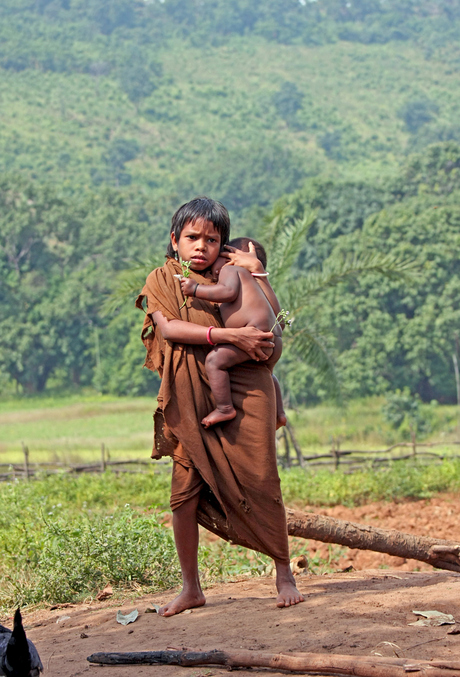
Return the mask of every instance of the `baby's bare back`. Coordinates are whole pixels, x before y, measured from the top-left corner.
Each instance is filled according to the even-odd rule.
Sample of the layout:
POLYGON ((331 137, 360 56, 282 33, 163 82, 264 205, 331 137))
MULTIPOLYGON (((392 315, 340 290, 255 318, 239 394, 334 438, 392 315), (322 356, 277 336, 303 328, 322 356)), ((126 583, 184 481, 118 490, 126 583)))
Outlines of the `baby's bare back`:
MULTIPOLYGON (((234 266, 233 268, 237 270, 240 281, 240 288, 238 296, 233 302, 220 304, 220 313, 225 326, 234 328, 248 326, 253 326, 263 331, 271 331, 276 322, 276 317, 272 308, 265 295, 256 280, 249 271, 243 268, 234 266)), ((226 271, 225 267, 221 270, 220 280, 225 277, 226 271)))

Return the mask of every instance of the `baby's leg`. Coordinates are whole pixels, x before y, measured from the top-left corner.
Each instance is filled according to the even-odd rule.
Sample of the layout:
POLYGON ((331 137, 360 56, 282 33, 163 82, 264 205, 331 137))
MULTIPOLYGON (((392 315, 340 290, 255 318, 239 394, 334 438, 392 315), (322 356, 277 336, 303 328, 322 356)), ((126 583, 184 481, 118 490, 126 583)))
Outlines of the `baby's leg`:
POLYGON ((278 379, 273 373, 272 376, 275 388, 276 402, 276 430, 286 425, 287 419, 284 409, 284 407, 280 385, 278 379))
POLYGON ((217 423, 235 418, 236 414, 236 410, 234 409, 231 395, 230 378, 227 370, 231 367, 246 361, 250 359, 249 355, 245 352, 229 344, 221 344, 208 354, 206 361, 206 369, 210 385, 216 404, 216 408, 202 420, 202 424, 207 428, 217 423))

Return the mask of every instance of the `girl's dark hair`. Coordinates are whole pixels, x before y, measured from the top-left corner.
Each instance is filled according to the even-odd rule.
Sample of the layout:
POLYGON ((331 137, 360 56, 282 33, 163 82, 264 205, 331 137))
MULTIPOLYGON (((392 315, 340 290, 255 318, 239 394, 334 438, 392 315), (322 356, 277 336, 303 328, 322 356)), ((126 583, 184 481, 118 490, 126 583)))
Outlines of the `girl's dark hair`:
MULTIPOLYGON (((182 205, 175 213, 172 218, 171 230, 170 232, 175 234, 176 240, 179 241, 182 230, 189 223, 193 223, 200 219, 211 221, 221 237, 221 246, 228 243, 230 231, 230 218, 227 209, 219 202, 211 199, 205 196, 200 196, 182 205)), ((174 258, 175 254, 170 240, 167 250, 167 256, 174 258)))
POLYGON ((267 255, 265 250, 262 244, 251 238, 245 237, 240 237, 234 239, 229 242, 229 245, 236 248, 246 252, 250 251, 249 250, 249 243, 252 242, 255 248, 258 259, 260 260, 265 270, 267 263, 267 255))

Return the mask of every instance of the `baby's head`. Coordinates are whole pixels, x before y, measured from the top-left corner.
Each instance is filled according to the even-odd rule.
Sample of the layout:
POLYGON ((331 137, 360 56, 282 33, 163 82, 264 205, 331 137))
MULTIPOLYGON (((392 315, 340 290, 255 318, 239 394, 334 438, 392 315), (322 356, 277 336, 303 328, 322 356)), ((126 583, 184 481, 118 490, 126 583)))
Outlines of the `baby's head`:
MULTIPOLYGON (((228 243, 230 231, 230 219, 227 209, 219 202, 203 196, 194 199, 189 202, 182 205, 175 213, 172 218, 171 229, 171 234, 177 243, 179 243, 181 234, 184 228, 187 224, 193 224, 197 222, 211 222, 217 232, 220 236, 220 248, 228 243)), ((174 258, 176 254, 177 249, 175 250, 170 240, 167 250, 167 256, 174 258)))
POLYGON ((229 242, 229 245, 245 252, 249 252, 249 243, 252 243, 254 245, 257 257, 261 262, 265 270, 267 263, 267 255, 265 250, 262 244, 251 238, 245 237, 238 237, 240 238, 235 238, 229 242))
MULTIPOLYGON (((253 244, 258 258, 261 262, 265 270, 267 261, 266 251, 263 246, 257 241, 253 239, 245 237, 240 237, 232 240, 228 243, 230 246, 245 252, 249 252, 249 242, 253 244)), ((212 278, 214 282, 217 282, 219 277, 220 272, 223 266, 228 263, 229 260, 219 255, 212 267, 212 278)))

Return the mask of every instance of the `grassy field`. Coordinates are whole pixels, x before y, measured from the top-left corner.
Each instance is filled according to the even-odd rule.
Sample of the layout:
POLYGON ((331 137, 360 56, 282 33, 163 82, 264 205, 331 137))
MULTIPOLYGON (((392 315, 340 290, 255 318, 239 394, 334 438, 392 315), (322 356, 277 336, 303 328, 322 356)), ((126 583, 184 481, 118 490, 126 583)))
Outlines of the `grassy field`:
MULTIPOLYGON (((29 447, 31 463, 53 461, 76 462, 99 460, 102 442, 108 448, 112 459, 149 458, 152 445, 152 415, 155 404, 155 398, 118 398, 93 394, 50 398, 21 398, 0 400, 0 463, 22 462, 22 442, 29 447)), ((381 413, 383 398, 370 398, 350 402, 343 408, 325 404, 313 408, 290 411, 289 416, 303 452, 307 454, 323 452, 330 449, 332 438, 339 439, 342 448, 377 449, 401 440, 403 435, 389 426, 384 420, 381 413)), ((426 439, 444 443, 440 450, 444 452, 457 437, 456 407, 424 405, 423 412, 429 422, 430 432, 426 439)))
MULTIPOLYGON (((101 475, 53 475, 29 482, 17 481, 0 483, 0 614, 18 606, 76 601, 93 596, 107 583, 111 583, 119 597, 167 588, 180 583, 180 573, 171 532, 165 524, 164 510, 168 508, 170 475, 166 467, 155 473, 117 475, 109 471, 101 475)), ((313 473, 299 468, 281 471, 282 490, 287 505, 304 508, 315 505, 353 505, 379 500, 396 500, 426 498, 440 491, 458 491, 460 487, 460 460, 445 461, 441 464, 426 466, 397 464, 379 471, 367 470, 351 475, 324 471, 313 473)), ((256 575, 268 572, 270 565, 270 558, 218 540, 210 542, 204 539, 199 555, 202 580, 206 583, 241 574, 256 575)), ((316 573, 333 570, 341 549, 333 546, 326 561, 316 558, 309 567, 316 573)), ((309 543, 297 538, 290 546, 292 556, 305 553, 309 543)))
POLYGON ((82 460, 94 460, 99 458, 102 442, 109 450, 112 458, 149 458, 152 445, 152 416, 155 403, 154 398, 119 398, 94 395, 57 398, 37 398, 0 401, 0 463, 19 462, 22 458, 22 442, 29 447, 31 463, 51 461, 78 462, 82 460))
MULTIPOLYGON (((170 466, 153 465, 144 473, 117 475, 109 470, 102 475, 76 475, 61 474, 39 477, 30 482, 14 481, 0 483, 0 612, 13 608, 15 604, 29 605, 79 600, 94 595, 106 582, 111 582, 119 595, 170 587, 180 581, 180 575, 170 528, 164 525, 164 512, 169 510, 170 466)), ((150 457, 152 399, 119 399, 89 394, 59 398, 11 399, 0 402, 0 462, 20 461, 22 440, 30 447, 32 461, 59 458, 65 460, 98 459, 102 442, 109 446, 114 457, 150 457)), ((447 459, 438 464, 394 463, 381 470, 366 468, 351 475, 325 470, 314 472, 297 468, 280 471, 285 503, 290 506, 356 505, 374 501, 426 498, 439 491, 458 491, 460 487, 460 459, 447 459)), ((381 399, 352 402, 344 409, 324 405, 290 414, 304 452, 327 449, 331 436, 340 436, 344 444, 381 446, 395 434, 381 418, 381 399)), ((268 558, 221 542, 205 542, 200 551, 200 566, 205 583, 241 573, 258 574, 265 572, 270 565, 268 558)), ((451 440, 456 436, 456 413, 454 407, 428 407, 427 414, 430 418, 433 437, 451 440)), ((329 561, 313 561, 310 566, 319 573, 332 567, 338 553, 332 548, 329 561)), ((308 545, 300 541, 293 544, 292 555, 301 554, 308 545)))

